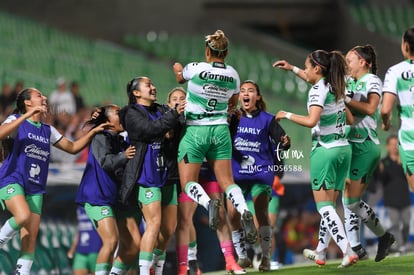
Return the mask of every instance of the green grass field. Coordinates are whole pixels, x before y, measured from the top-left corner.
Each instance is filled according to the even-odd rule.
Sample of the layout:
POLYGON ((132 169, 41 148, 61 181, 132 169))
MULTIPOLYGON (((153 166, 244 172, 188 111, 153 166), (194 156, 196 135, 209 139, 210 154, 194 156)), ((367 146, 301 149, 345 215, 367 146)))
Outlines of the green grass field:
MULTIPOLYGON (((331 260, 327 262, 327 266, 319 267, 309 261, 309 264, 294 265, 290 266, 285 266, 278 270, 264 273, 263 272, 259 272, 253 269, 247 269, 249 275, 260 274, 276 274, 280 275, 285 274, 293 275, 332 274, 341 274, 364 275, 391 274, 389 275, 404 274, 414 274, 414 254, 409 254, 399 257, 389 256, 381 262, 375 262, 372 258, 368 260, 360 261, 356 264, 350 267, 341 269, 337 268, 340 263, 340 260, 331 260)), ((211 273, 205 273, 203 274, 216 275, 220 275, 225 274, 225 270, 211 273)))

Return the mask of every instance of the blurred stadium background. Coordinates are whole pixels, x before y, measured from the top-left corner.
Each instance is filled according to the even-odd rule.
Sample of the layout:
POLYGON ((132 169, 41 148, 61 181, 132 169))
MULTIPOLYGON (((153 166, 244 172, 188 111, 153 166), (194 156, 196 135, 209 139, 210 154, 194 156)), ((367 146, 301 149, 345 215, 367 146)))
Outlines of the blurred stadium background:
MULTIPOLYGON (((12 83, 20 79, 24 80, 26 86, 35 86, 48 96, 54 88, 56 79, 61 76, 80 82, 81 94, 88 105, 99 105, 105 102, 115 103, 122 106, 126 103, 125 84, 136 75, 148 75, 157 86, 159 102, 165 102, 168 91, 177 85, 171 70, 172 62, 177 61, 183 64, 204 59, 204 35, 221 28, 229 38, 231 43, 228 61, 239 71, 242 80, 251 79, 259 84, 267 102, 269 111, 274 113, 281 109, 305 114, 306 94, 310 86, 290 73, 271 68, 272 61, 282 58, 302 67, 307 53, 316 49, 339 50, 345 52, 355 45, 372 44, 377 50, 379 65, 379 74, 382 79, 387 68, 401 59, 400 42, 403 31, 414 23, 414 1, 404 0, 235 0, 183 0, 179 1, 91 0, 87 1, 71 0, 58 1, 44 0, 0 1, 0 81, 12 83)), ((70 271, 64 252, 75 229, 74 219, 75 213, 71 195, 76 189, 79 167, 58 167, 52 169, 50 180, 50 192, 45 199, 45 221, 42 225, 41 248, 53 247, 58 251, 35 263, 35 270, 47 269, 63 274, 70 271)), ((294 183, 306 184, 310 143, 309 131, 284 121, 283 126, 292 138, 292 148, 303 153, 303 157, 287 159, 286 163, 300 166, 304 173, 287 173, 287 194, 281 201, 281 208, 300 203, 309 193, 299 188, 294 192, 294 183)), ((7 253, 0 251, 2 259, 9 259, 13 263, 16 256, 13 249, 19 244, 14 241, 9 245, 7 253)), ((5 261, 0 261, 0 270, 9 270, 5 261)), ((388 135, 379 130, 381 141, 388 135)))

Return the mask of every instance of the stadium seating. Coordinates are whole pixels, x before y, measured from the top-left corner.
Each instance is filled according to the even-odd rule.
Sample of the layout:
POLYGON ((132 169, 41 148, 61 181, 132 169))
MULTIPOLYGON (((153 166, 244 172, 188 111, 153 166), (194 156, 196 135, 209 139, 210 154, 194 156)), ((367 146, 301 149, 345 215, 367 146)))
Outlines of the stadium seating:
POLYGON ((76 80, 81 84, 81 94, 89 105, 101 104, 106 101, 121 105, 126 103, 125 87, 127 82, 135 76, 140 75, 159 75, 163 77, 153 77, 154 82, 160 91, 167 93, 169 89, 175 85, 173 76, 167 66, 150 60, 141 54, 104 41, 93 41, 66 34, 50 27, 19 17, 0 12, 0 33, 2 40, 0 47, 0 57, 2 61, 0 72, 1 81, 12 83, 18 79, 23 79, 27 86, 35 86, 47 95, 55 88, 55 80, 62 75, 68 80, 76 80))
MULTIPOLYGON (((258 83, 266 93, 277 93, 283 97, 287 94, 287 98, 300 100, 304 102, 305 96, 308 89, 307 85, 301 80, 298 81, 295 76, 287 72, 272 68, 272 62, 276 60, 276 57, 257 49, 246 47, 242 43, 231 41, 231 53, 226 61, 238 70, 241 80, 251 79, 258 83)), ((203 37, 192 35, 166 35, 164 32, 159 34, 151 32, 146 35, 127 35, 124 40, 129 45, 158 58, 171 63, 175 61, 179 62, 183 64, 204 59, 203 37)))
POLYGON ((12 274, 13 270, 14 270, 15 264, 12 259, 8 252, 4 250, 0 250, 0 275, 7 275, 12 274))
POLYGON ((369 3, 361 4, 354 4, 349 6, 352 18, 363 27, 365 27, 372 32, 378 32, 391 37, 394 39, 401 39, 401 34, 405 31, 407 27, 413 25, 414 15, 414 5, 410 4, 403 5, 392 2, 386 3, 384 2, 380 4, 373 4, 369 3))
MULTIPOLYGON (((38 236, 38 241, 35 252, 35 259, 33 265, 31 274, 35 275, 64 274, 72 274, 72 268, 66 253, 71 245, 73 236, 77 229, 75 224, 70 224, 57 221, 42 221, 38 236)), ((16 262, 20 254, 20 238, 17 234, 0 252, 0 275, 7 274, 11 274, 15 267, 16 262)))

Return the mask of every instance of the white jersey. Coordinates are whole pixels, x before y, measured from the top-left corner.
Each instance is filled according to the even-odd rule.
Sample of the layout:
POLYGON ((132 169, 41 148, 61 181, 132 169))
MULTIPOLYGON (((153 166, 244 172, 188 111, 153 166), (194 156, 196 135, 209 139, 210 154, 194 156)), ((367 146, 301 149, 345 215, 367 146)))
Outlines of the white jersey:
POLYGON ((187 104, 185 109, 186 125, 210 125, 227 124, 227 112, 229 99, 235 94, 239 94, 240 80, 239 75, 235 69, 227 64, 216 62, 209 63, 203 62, 198 63, 191 63, 186 65, 183 70, 183 78, 188 81, 187 94, 187 104))
MULTIPOLYGON (((348 136, 348 140, 352 142, 363 143, 368 137, 376 144, 380 144, 377 134, 376 130, 377 126, 377 122, 379 115, 379 107, 378 105, 376 112, 371 116, 361 113, 352 109, 351 110, 354 117, 355 121, 351 128, 350 132, 348 136)), ((379 77, 373 74, 368 73, 364 75, 356 81, 349 79, 347 83, 347 95, 351 94, 351 97, 355 100, 361 102, 367 102, 369 94, 376 94, 381 97, 382 86, 382 82, 379 77)))
POLYGON ((319 106, 323 109, 321 115, 320 119, 316 125, 312 129, 312 139, 315 147, 318 144, 324 147, 329 148, 343 146, 345 146, 349 144, 345 136, 346 113, 344 102, 342 98, 335 102, 335 96, 331 91, 331 86, 326 84, 324 78, 322 78, 314 85, 312 87, 309 92, 307 106, 309 111, 311 106, 319 106))
POLYGON ((383 91, 383 93, 391 93, 398 97, 400 108, 400 114, 401 124, 398 135, 399 135, 399 142, 404 150, 414 150, 414 61, 410 60, 406 60, 389 68, 385 76, 383 91))

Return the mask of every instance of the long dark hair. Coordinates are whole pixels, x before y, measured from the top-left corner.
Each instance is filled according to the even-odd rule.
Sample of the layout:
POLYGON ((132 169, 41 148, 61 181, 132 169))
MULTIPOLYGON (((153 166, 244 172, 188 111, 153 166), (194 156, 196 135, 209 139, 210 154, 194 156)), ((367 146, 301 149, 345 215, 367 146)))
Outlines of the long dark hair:
POLYGON ((363 46, 356 46, 350 50, 354 51, 359 58, 365 61, 366 65, 370 70, 372 74, 377 74, 378 67, 377 66, 376 53, 372 45, 368 44, 367 44, 363 46))
POLYGON ((321 72, 326 82, 330 84, 335 95, 335 102, 344 97, 346 84, 345 78, 346 74, 346 62, 341 52, 335 51, 328 52, 324 50, 317 50, 311 53, 310 53, 308 57, 313 67, 318 66, 321 68, 321 72))
POLYGON ((136 103, 136 99, 134 93, 133 95, 133 91, 138 90, 139 90, 139 85, 140 81, 144 78, 143 76, 139 76, 134 78, 127 83, 126 90, 128 98, 128 104, 134 104, 136 103))
POLYGON ((246 80, 242 82, 240 86, 247 83, 254 85, 256 89, 257 93, 260 97, 261 98, 256 101, 256 108, 262 111, 266 111, 266 104, 264 100, 263 95, 261 95, 259 85, 255 82, 252 80, 246 80))
POLYGON ((91 126, 91 130, 92 129, 103 123, 105 123, 109 121, 109 112, 114 108, 118 108, 120 107, 114 104, 109 104, 104 106, 103 106, 96 109, 93 111, 98 113, 98 115, 85 122, 84 126, 91 126))
MULTIPOLYGON (((13 112, 15 114, 24 114, 26 111, 26 106, 24 102, 26 100, 30 100, 31 98, 31 93, 34 88, 27 88, 19 92, 16 98, 16 107, 13 112)), ((0 141, 0 161, 2 161, 12 152, 14 143, 14 138, 10 137, 8 137, 5 139, 0 141)))
POLYGON ((409 27, 404 33, 402 38, 404 42, 405 42, 409 45, 410 51, 410 55, 414 55, 414 26, 409 27))
POLYGON ((18 114, 24 114, 26 111, 26 106, 24 101, 26 100, 30 100, 31 98, 31 93, 34 88, 26 88, 19 92, 16 98, 16 107, 13 112, 13 113, 18 114))

